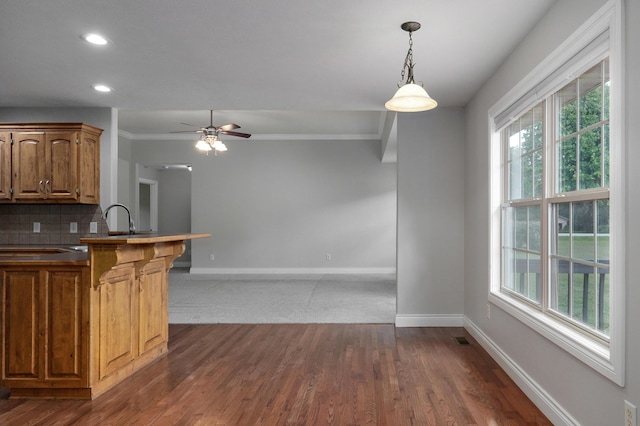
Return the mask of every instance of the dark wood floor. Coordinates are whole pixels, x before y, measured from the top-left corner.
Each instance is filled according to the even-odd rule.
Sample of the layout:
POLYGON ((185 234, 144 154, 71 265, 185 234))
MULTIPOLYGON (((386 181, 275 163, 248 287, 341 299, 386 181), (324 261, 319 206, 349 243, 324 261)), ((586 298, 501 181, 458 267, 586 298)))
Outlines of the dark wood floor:
POLYGON ((0 425, 14 425, 322 425, 326 424, 345 425, 540 425, 551 424, 477 343, 461 328, 396 328, 392 325, 281 324, 277 325, 170 325, 170 353, 92 401, 46 400, 10 400, 6 389, 0 388, 0 425), (455 336, 465 336, 471 345, 458 345, 455 336))

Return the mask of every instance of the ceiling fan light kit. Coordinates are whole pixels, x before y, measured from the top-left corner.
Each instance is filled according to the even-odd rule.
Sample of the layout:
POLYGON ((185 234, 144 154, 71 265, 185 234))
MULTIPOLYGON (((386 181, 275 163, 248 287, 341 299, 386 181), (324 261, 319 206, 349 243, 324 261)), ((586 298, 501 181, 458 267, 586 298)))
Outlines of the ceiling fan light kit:
MULTIPOLYGON (((189 131, 183 131, 171 132, 174 133, 196 133, 201 134, 200 140, 196 141, 195 148, 207 154, 212 150, 216 156, 218 152, 224 152, 228 150, 227 146, 223 142, 218 136, 221 134, 245 138, 251 137, 251 134, 233 131, 241 127, 237 124, 231 123, 216 127, 213 124, 213 110, 210 110, 210 125, 206 127, 202 127, 197 130, 189 131)), ((185 125, 192 126, 192 124, 184 123, 180 123, 185 125)))
POLYGON ((403 112, 417 112, 431 110, 437 106, 437 102, 432 98, 428 94, 422 86, 422 83, 415 83, 413 70, 414 66, 412 45, 413 47, 412 33, 420 29, 421 25, 417 22, 408 21, 402 24, 401 28, 409 33, 409 49, 406 56, 401 74, 401 79, 398 83, 399 88, 391 99, 385 103, 385 108, 392 111, 403 112), (407 78, 404 81, 405 73, 407 78))

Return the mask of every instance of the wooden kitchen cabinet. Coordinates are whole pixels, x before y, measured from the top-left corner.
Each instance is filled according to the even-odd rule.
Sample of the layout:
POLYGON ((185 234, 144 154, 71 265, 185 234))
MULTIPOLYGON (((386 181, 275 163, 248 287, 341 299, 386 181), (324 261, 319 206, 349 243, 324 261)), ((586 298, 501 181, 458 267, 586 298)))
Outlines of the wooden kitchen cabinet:
POLYGON ((0 315, 2 327, 0 386, 11 387, 11 397, 92 398, 126 377, 167 350, 168 332, 168 274, 172 259, 184 250, 182 245, 173 244, 158 247, 126 246, 116 250, 96 248, 95 268, 72 266, 13 266, 1 268, 0 315), (122 263, 110 264, 114 253, 122 263), (92 286, 91 275, 99 277, 99 281, 92 286))
POLYGON ((114 384, 129 372, 134 371, 166 351, 168 339, 168 271, 172 265, 172 261, 184 251, 183 243, 168 243, 143 245, 101 246, 92 246, 90 257, 92 265, 91 324, 92 334, 101 336, 91 344, 94 352, 90 375, 94 378, 92 386, 94 393, 98 393, 114 384))
MULTIPOLYGON (((68 203, 99 204, 100 156, 99 144, 102 130, 82 123, 45 123, 41 124, 0 124, 0 144, 9 137, 11 141, 10 148, 10 184, 9 197, 3 196, 6 189, 0 188, 0 202, 29 203, 68 203)), ((5 159, 1 172, 7 167, 5 159)))
POLYGON ((10 398, 58 398, 93 399, 168 351, 168 273, 175 259, 185 251, 184 239, 207 238, 210 234, 191 234, 171 235, 149 234, 80 239, 88 246, 88 253, 39 251, 37 247, 27 254, 18 254, 15 248, 5 247, 0 250, 6 256, 0 256, 0 387, 10 388, 10 398))
POLYGON ((23 388, 60 388, 65 389, 86 387, 88 383, 87 364, 88 339, 85 319, 88 311, 88 295, 85 286, 89 278, 89 267, 64 267, 10 267, 2 269, 2 282, 0 298, 0 312, 2 319, 2 344, 1 382, 4 386, 23 388))
POLYGON ((11 134, 8 132, 0 132, 0 201, 6 201, 11 200, 11 134))

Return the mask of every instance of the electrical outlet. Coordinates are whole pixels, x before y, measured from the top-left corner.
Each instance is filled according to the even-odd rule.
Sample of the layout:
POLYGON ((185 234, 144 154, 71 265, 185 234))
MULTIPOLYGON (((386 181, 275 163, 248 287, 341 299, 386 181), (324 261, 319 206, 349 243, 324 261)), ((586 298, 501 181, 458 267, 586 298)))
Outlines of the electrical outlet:
POLYGON ((211 253, 209 259, 210 257, 210 261, 214 261, 214 255, 215 254, 211 253))
POLYGON ((90 233, 94 234, 98 232, 98 229, 97 222, 90 222, 89 230, 89 234, 90 233))
POLYGON ((40 233, 40 222, 33 222, 33 233, 40 233))
POLYGON ((326 256, 326 261, 331 261, 332 257, 331 253, 327 253, 326 256))
POLYGON ((77 233, 78 231, 78 226, 77 222, 70 222, 70 233, 77 233))
POLYGON ((628 426, 637 426, 637 422, 636 417, 637 411, 636 406, 625 400, 625 425, 628 426))

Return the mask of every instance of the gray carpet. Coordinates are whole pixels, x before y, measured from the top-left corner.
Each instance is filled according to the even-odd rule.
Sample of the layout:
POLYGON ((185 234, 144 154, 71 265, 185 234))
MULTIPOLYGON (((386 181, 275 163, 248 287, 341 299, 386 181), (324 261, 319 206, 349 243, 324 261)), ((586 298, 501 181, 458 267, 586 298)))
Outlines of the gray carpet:
POLYGON ((208 323, 246 323, 251 324, 272 323, 395 323, 396 301, 396 275, 190 275, 186 269, 175 268, 169 273, 169 323, 208 323))

